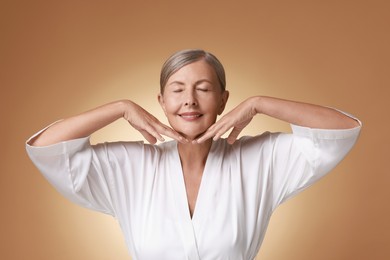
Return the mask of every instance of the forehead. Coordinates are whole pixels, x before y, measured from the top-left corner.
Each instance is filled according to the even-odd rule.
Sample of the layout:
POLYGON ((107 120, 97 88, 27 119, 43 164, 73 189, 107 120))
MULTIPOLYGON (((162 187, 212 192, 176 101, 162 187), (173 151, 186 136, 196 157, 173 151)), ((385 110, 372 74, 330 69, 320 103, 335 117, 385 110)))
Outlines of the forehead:
POLYGON ((204 60, 200 60, 186 65, 179 69, 168 78, 168 84, 173 81, 180 81, 184 82, 202 79, 206 79, 213 82, 215 81, 217 84, 218 80, 218 79, 215 71, 213 67, 204 60))

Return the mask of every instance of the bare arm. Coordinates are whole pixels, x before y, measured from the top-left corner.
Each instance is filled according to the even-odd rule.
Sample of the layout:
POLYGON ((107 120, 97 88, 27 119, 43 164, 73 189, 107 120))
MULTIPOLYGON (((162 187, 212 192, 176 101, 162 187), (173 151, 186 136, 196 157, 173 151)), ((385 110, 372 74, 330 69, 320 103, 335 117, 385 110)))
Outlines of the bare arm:
POLYGON ((312 104, 298 102, 274 98, 268 97, 256 97, 252 104, 257 114, 264 114, 292 124, 313 128, 324 129, 345 129, 357 127, 359 125, 357 121, 334 109, 312 104))
POLYGON ((350 117, 336 110, 322 106, 286 100, 271 97, 259 96, 255 96, 246 100, 224 116, 208 129, 204 135, 197 140, 198 143, 205 141, 209 138, 218 139, 226 132, 233 128, 228 138, 228 143, 234 143, 239 134, 253 118, 257 114, 263 114, 293 124, 312 128, 327 129, 344 129, 353 128, 359 126, 358 122, 350 117))
POLYGON ((54 124, 29 142, 30 145, 37 146, 44 146, 54 144, 60 142, 89 136, 96 131, 121 118, 123 118, 129 122, 134 128, 141 132, 146 139, 151 143, 155 143, 158 140, 163 141, 164 139, 162 135, 168 136, 181 142, 183 142, 184 138, 172 129, 158 121, 155 117, 150 114, 141 107, 134 103, 128 100, 120 100, 103 105, 75 116, 70 117, 54 124))

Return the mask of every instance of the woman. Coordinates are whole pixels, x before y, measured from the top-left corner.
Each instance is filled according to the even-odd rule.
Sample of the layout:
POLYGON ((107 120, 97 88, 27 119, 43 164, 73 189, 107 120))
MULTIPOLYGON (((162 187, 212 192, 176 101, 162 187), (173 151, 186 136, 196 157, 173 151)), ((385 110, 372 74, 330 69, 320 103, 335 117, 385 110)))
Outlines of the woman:
POLYGON ((85 207, 112 215, 117 219, 122 229, 131 255, 135 259, 253 259, 258 252, 272 213, 276 207, 326 174, 339 163, 356 142, 361 126, 358 120, 331 108, 261 96, 250 97, 216 122, 216 118, 224 111, 229 94, 225 89, 225 74, 222 66, 215 56, 202 50, 185 50, 174 54, 167 60, 162 68, 158 100, 168 119, 170 127, 165 125, 138 105, 126 99, 110 103, 70 118, 54 123, 29 139, 26 146, 31 159, 45 176, 64 196, 85 207), (90 145, 88 137, 97 130, 121 118, 127 120, 131 126, 140 131, 150 144, 140 142, 119 142, 90 145), (291 123, 293 133, 266 133, 253 137, 243 137, 236 141, 240 132, 256 114, 263 114, 291 123), (163 135, 175 139, 164 143, 163 135), (220 137, 231 130, 227 140, 220 137), (157 139, 163 143, 156 145, 157 139))

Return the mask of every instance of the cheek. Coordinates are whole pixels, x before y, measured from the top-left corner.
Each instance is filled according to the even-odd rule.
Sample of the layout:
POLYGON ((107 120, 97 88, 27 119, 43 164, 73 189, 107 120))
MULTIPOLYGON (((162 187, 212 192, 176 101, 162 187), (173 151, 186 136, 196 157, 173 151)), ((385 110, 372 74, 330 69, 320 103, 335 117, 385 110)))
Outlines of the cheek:
POLYGON ((175 99, 171 97, 165 97, 163 101, 162 107, 166 114, 167 113, 172 112, 177 106, 177 101, 175 102, 176 99, 175 99))
POLYGON ((219 99, 212 99, 214 100, 210 100, 207 104, 207 107, 208 111, 212 111, 214 112, 212 113, 217 115, 220 111, 221 103, 219 99))

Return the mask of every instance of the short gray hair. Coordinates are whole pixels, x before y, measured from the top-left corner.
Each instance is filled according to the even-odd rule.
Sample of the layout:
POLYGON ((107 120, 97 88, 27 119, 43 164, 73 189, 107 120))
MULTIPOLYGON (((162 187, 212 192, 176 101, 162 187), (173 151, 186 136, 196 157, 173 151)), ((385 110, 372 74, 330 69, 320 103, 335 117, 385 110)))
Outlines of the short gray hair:
POLYGON ((201 60, 205 60, 209 65, 213 67, 217 75, 222 91, 225 91, 226 86, 226 82, 225 71, 220 61, 212 54, 201 49, 190 49, 186 50, 179 51, 170 56, 163 65, 161 70, 160 79, 160 93, 163 94, 166 84, 169 78, 176 72, 183 67, 194 62, 201 60))

